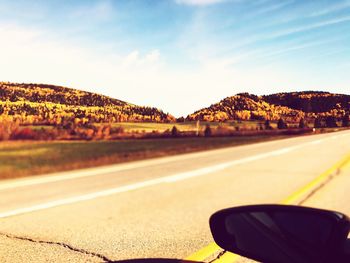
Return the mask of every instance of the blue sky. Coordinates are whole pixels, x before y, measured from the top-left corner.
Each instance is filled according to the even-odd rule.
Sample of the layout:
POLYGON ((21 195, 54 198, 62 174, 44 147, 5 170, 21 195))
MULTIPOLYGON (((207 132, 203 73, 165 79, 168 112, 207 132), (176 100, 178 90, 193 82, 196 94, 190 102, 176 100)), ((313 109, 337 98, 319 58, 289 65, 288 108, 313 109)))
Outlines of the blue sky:
POLYGON ((156 106, 177 116, 188 114, 197 109, 214 103, 225 97, 241 92, 264 94, 287 91, 310 90, 319 90, 350 94, 350 1, 320 0, 157 0, 43 1, 4 1, 0 1, 0 69, 2 81, 49 83, 97 92, 137 104, 156 106))

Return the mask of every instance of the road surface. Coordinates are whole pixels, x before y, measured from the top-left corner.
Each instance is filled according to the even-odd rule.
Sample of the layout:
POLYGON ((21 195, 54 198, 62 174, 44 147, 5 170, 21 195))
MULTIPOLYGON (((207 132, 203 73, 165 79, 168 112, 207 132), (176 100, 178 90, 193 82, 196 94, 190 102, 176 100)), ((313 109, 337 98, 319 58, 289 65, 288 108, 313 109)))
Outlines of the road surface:
MULTIPOLYGON (((350 152, 350 131, 336 133, 308 136, 197 153, 188 154, 60 174, 0 182, 0 262, 7 262, 68 262, 100 262, 106 260, 118 260, 130 258, 155 257, 183 258, 212 242, 207 220, 214 211, 227 207, 249 204, 266 203, 278 203, 326 170, 350 152)), ((335 179, 313 196, 306 204, 340 210, 350 214, 350 206, 346 200, 345 195, 350 186, 350 174, 335 179)))

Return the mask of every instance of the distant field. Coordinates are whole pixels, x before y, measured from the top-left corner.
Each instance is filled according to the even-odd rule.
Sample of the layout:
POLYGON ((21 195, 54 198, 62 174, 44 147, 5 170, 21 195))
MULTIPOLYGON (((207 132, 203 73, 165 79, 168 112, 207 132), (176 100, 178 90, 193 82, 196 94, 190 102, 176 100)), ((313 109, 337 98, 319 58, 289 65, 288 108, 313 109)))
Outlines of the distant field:
MULTIPOLYGON (((142 132, 142 131, 147 132, 157 131, 162 132, 166 130, 171 130, 175 126, 181 131, 195 131, 197 128, 197 123, 194 121, 190 122, 170 123, 149 123, 145 122, 139 123, 126 122, 116 123, 112 124, 113 127, 123 127, 126 132, 131 132, 135 131, 142 132)), ((259 127, 260 124, 264 125, 264 121, 231 121, 229 122, 199 122, 199 129, 204 130, 207 124, 212 128, 216 128, 220 126, 223 127, 237 127, 249 129, 259 127)), ((271 122, 271 127, 276 128, 278 124, 271 122)))
MULTIPOLYGON (((194 121, 185 121, 187 122, 171 123, 163 123, 141 122, 121 122, 111 123, 112 127, 122 127, 125 132, 150 132, 154 131, 163 132, 167 130, 171 130, 175 126, 181 131, 195 131, 197 128, 197 123, 194 121)), ((204 130, 207 124, 214 129, 218 127, 229 127, 233 128, 237 127, 249 129, 255 128, 260 126, 260 124, 264 126, 264 121, 240 121, 218 122, 208 122, 201 121, 199 124, 199 130, 204 130)), ((50 129, 54 126, 45 125, 24 125, 28 127, 35 129, 50 129)), ((277 123, 271 121, 271 125, 273 128, 277 128, 277 123)), ((101 125, 105 125, 107 123, 96 123, 97 126, 101 125)))
POLYGON ((75 142, 4 142, 0 143, 0 179, 19 177, 76 169, 124 162, 129 161, 155 157, 167 156, 176 154, 223 147, 232 146, 290 137, 291 136, 275 136, 259 135, 261 136, 237 137, 199 138, 181 138, 137 140, 111 141, 75 142))

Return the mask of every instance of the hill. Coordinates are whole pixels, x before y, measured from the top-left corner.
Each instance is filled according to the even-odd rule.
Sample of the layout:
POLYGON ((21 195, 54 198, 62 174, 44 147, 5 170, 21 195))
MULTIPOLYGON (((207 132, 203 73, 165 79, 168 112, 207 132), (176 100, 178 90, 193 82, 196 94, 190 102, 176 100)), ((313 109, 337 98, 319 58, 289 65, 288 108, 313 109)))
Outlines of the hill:
MULTIPOLYGON (((176 119, 171 115, 165 113, 157 108, 140 106, 97 94, 60 86, 41 84, 25 84, 0 82, 0 120, 5 116, 9 116, 19 124, 30 125, 50 125, 61 126, 67 123, 78 123, 82 124, 93 123, 136 122, 172 122, 176 119)), ((295 92, 279 93, 261 96, 245 93, 241 93, 224 99, 206 108, 201 109, 187 116, 185 120, 192 121, 196 120, 211 121, 250 120, 277 120, 282 118, 288 122, 296 122, 303 118, 311 118, 332 116, 339 119, 350 112, 350 95, 335 94, 327 92, 305 91, 303 92, 295 92)))
POLYGON ((307 91, 301 92, 281 93, 263 96, 258 96, 246 93, 241 93, 234 96, 228 97, 208 107, 197 111, 187 116, 187 120, 219 121, 236 120, 277 120, 281 118, 289 122, 296 122, 303 118, 311 118, 332 116, 341 119, 344 115, 349 113, 350 107, 350 95, 335 94, 324 92, 319 92, 307 91))
POLYGON ((269 103, 279 105, 286 106, 290 108, 300 110, 307 113, 322 113, 331 112, 335 110, 341 110, 349 112, 350 108, 350 95, 336 94, 325 92, 306 91, 302 92, 280 93, 264 96, 263 95, 263 99, 269 103))
POLYGON ((133 122, 166 122, 173 121, 174 117, 154 107, 149 107, 139 106, 105 96, 89 92, 58 86, 42 84, 24 84, 0 82, 0 116, 12 116, 15 120, 21 124, 52 125, 59 125, 66 122, 101 123, 130 121, 133 122))

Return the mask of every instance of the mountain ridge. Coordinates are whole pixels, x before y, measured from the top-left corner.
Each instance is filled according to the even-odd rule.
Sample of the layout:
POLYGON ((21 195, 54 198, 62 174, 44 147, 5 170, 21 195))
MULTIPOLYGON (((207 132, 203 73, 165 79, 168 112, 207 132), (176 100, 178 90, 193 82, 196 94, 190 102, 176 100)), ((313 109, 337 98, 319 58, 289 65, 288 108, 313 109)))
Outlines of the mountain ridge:
MULTIPOLYGON (((38 124, 59 125, 63 122, 103 123, 120 122, 175 122, 176 119, 172 115, 154 107, 140 106, 117 99, 94 93, 66 87, 47 84, 21 83, 0 82, 0 116, 9 115, 22 124, 38 124)), ((244 92, 229 96, 216 103, 196 111, 184 117, 178 118, 177 121, 220 121, 247 120, 274 120, 283 119, 288 122, 296 122, 303 118, 330 117, 341 118, 350 112, 350 95, 340 94, 321 91, 299 91, 297 92, 283 92, 260 96, 244 92)))
POLYGON ((88 119, 83 122, 102 122, 139 121, 170 122, 176 120, 173 116, 154 107, 140 106, 106 96, 90 92, 59 86, 46 84, 20 83, 0 82, 0 115, 9 115, 16 116, 16 119, 25 124, 60 124, 63 118, 66 121, 73 121, 76 119, 88 119))
POLYGON ((341 94, 319 91, 302 91, 300 92, 283 92, 260 96, 247 93, 239 93, 233 96, 226 97, 220 101, 209 106, 196 111, 186 117, 186 120, 220 121, 239 120, 277 120, 281 118, 291 122, 296 122, 303 118, 327 117, 332 116, 338 118, 342 118, 345 114, 349 114, 350 108, 350 95, 341 94))

